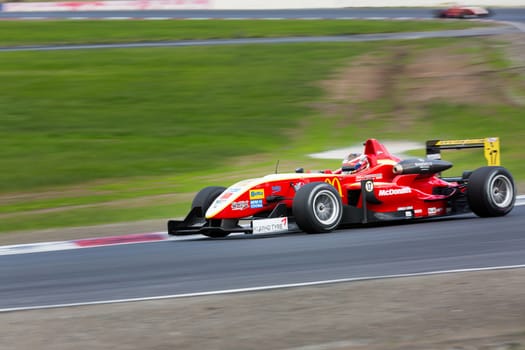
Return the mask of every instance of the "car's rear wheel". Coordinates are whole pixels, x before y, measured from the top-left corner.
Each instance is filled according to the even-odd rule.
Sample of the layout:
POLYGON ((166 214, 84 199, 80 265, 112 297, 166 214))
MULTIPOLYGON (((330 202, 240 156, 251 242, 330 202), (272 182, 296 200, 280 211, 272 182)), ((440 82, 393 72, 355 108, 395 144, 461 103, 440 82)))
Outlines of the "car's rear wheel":
POLYGON ((507 214, 513 209, 516 196, 514 181, 507 169, 497 166, 482 167, 474 171, 470 176, 467 191, 468 202, 471 209, 475 214, 481 217, 488 217, 503 216, 507 214))
MULTIPOLYGON (((209 186, 211 187, 206 187, 199 191, 192 201, 192 209, 196 207, 200 207, 202 211, 202 217, 204 218, 206 212, 216 198, 220 196, 226 189, 226 188, 218 186, 209 186)), ((226 237, 230 233, 226 232, 219 231, 215 232, 207 232, 202 234, 209 237, 216 238, 226 237)))
POLYGON ((318 182, 305 185, 298 190, 294 198, 292 208, 296 222, 300 229, 308 233, 318 233, 329 232, 338 227, 342 217, 342 203, 340 195, 334 187, 328 184, 321 182, 318 182))

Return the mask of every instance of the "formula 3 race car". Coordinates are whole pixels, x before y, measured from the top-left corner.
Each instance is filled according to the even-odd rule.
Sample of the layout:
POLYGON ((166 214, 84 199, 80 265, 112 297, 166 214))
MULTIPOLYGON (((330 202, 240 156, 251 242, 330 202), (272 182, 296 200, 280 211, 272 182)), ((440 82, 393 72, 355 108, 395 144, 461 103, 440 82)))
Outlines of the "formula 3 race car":
POLYGON ((255 233, 283 232, 299 230, 309 233, 329 232, 346 225, 396 220, 410 220, 475 212, 480 217, 504 216, 513 209, 516 195, 513 178, 507 169, 500 167, 499 138, 446 141, 433 140, 427 142, 427 157, 423 159, 413 158, 403 160, 389 153, 385 146, 373 138, 364 142, 364 153, 347 156, 339 169, 316 172, 306 172, 298 168, 295 173, 273 174, 258 178, 240 181, 227 188, 214 186, 204 188, 194 197, 190 211, 184 220, 168 220, 168 234, 173 235, 201 234, 211 237, 224 237, 234 232, 255 233), (452 167, 451 163, 441 159, 441 149, 483 148, 489 165, 481 167, 473 171, 465 171, 461 177, 448 178, 441 177, 440 173, 452 167))
POLYGON ((483 7, 467 6, 453 6, 448 8, 437 10, 434 12, 434 16, 438 18, 459 18, 463 19, 468 18, 479 18, 488 17, 493 15, 493 11, 489 9, 483 7))

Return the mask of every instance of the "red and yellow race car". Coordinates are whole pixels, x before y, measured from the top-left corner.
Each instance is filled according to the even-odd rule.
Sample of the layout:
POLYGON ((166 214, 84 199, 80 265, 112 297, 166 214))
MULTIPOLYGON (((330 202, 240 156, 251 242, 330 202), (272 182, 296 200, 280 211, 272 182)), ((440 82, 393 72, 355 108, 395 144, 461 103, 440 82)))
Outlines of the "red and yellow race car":
POLYGON ((327 170, 316 172, 306 172, 298 168, 295 173, 274 174, 238 182, 229 187, 206 187, 196 194, 189 212, 184 220, 168 220, 168 231, 170 235, 202 234, 211 237, 224 237, 231 233, 240 232, 250 234, 300 230, 309 233, 329 232, 345 225, 395 220, 412 220, 473 212, 481 217, 504 216, 513 209, 516 196, 513 178, 507 169, 500 166, 499 139, 495 138, 443 141, 437 140, 427 141, 427 157, 423 159, 415 158, 403 160, 389 153, 385 146, 375 139, 365 141, 363 154, 351 154, 344 159, 341 167, 335 170, 327 170), (489 165, 465 172, 459 177, 441 177, 440 173, 452 167, 451 163, 441 159, 441 149, 483 148, 489 165))
POLYGON ((434 16, 440 18, 480 18, 487 17, 493 15, 493 11, 489 9, 483 7, 467 6, 453 6, 445 9, 435 10, 434 16))

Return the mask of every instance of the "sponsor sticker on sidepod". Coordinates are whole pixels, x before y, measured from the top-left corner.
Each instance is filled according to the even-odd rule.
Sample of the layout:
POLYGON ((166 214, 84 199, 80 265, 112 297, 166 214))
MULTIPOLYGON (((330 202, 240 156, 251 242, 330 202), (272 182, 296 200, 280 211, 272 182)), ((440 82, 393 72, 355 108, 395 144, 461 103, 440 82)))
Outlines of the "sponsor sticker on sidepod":
POLYGON ((398 195, 407 194, 411 193, 411 189, 407 187, 408 188, 390 189, 383 190, 385 189, 383 189, 378 192, 379 196, 389 196, 398 195))
POLYGON ((281 217, 279 218, 263 219, 257 220, 253 220, 252 223, 253 233, 268 233, 273 232, 284 231, 288 230, 288 217, 281 217))

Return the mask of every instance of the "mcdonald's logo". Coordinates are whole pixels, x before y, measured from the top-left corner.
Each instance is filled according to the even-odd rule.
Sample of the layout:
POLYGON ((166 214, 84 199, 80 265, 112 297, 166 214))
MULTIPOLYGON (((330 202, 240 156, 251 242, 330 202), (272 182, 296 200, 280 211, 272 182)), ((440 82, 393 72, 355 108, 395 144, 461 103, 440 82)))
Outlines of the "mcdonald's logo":
POLYGON ((336 177, 332 178, 327 178, 326 177, 325 182, 331 185, 337 190, 341 197, 343 196, 342 188, 340 180, 336 177))

